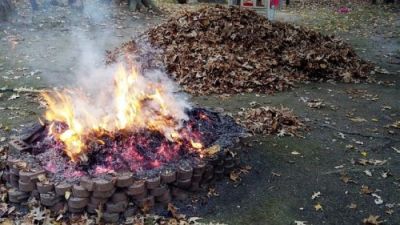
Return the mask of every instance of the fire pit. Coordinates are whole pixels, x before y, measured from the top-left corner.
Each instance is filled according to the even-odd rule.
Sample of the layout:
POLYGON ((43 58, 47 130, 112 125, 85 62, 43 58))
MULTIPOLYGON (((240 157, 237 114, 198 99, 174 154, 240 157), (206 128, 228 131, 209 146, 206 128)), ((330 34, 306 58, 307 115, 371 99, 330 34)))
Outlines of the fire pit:
POLYGON ((229 174, 238 164, 239 159, 226 149, 235 144, 244 133, 243 129, 235 123, 231 117, 214 112, 204 108, 194 108, 189 106, 168 82, 152 72, 139 71, 135 69, 129 71, 119 65, 113 78, 113 84, 101 94, 74 90, 69 90, 53 93, 42 93, 48 105, 46 113, 46 121, 29 127, 9 143, 10 153, 7 162, 7 169, 3 178, 11 188, 9 192, 9 202, 22 203, 32 196, 40 200, 40 204, 56 212, 67 208, 70 213, 95 212, 102 209, 104 222, 117 222, 121 215, 132 213, 138 208, 152 208, 155 204, 164 205, 170 203, 173 199, 184 200, 190 193, 200 191, 207 188, 209 184, 229 174), (105 107, 98 104, 110 103, 105 107))

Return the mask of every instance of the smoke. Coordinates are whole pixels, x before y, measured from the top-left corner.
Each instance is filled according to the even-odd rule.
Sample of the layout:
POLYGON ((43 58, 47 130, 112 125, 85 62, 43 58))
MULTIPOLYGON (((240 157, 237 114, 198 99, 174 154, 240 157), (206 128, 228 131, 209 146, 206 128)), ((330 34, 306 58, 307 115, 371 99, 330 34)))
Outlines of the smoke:
MULTIPOLYGON (((167 136, 182 125, 182 121, 187 120, 186 110, 191 107, 185 95, 179 93, 178 87, 161 68, 157 70, 141 70, 141 65, 136 63, 136 68, 129 68, 123 61, 106 67, 105 62, 105 50, 110 42, 110 37, 114 37, 115 30, 111 27, 95 33, 95 38, 91 32, 83 32, 83 27, 76 27, 71 33, 71 47, 78 49, 79 53, 74 60, 74 66, 71 72, 75 75, 72 84, 62 84, 71 88, 61 91, 56 95, 49 95, 45 97, 49 104, 49 108, 46 114, 46 119, 65 122, 74 133, 79 134, 90 129, 101 128, 108 130, 127 129, 141 129, 145 128, 159 130, 167 136)), ((97 5, 96 1, 87 1, 84 12, 93 24, 100 24, 110 18, 110 12, 97 5)))

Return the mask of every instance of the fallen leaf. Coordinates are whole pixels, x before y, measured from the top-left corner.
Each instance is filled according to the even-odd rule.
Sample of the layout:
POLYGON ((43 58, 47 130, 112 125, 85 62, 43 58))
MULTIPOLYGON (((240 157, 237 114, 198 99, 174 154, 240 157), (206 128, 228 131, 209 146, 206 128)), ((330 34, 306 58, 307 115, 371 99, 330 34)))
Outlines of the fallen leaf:
POLYGON ((16 93, 12 94, 8 99, 8 100, 12 100, 16 99, 20 97, 20 95, 16 93))
POLYGON ((400 150, 394 147, 391 147, 395 152, 400 154, 400 150))
POLYGON ((386 172, 382 172, 381 175, 382 178, 386 178, 391 175, 389 171, 384 171, 386 172))
POLYGON ((199 217, 191 217, 189 218, 188 219, 188 223, 191 224, 200 224, 199 221, 199 220, 203 219, 199 217))
POLYGON ((361 190, 360 190, 362 194, 370 194, 374 192, 372 189, 365 185, 362 185, 361 190))
POLYGON ((235 182, 236 183, 241 181, 239 170, 235 170, 231 172, 229 177, 231 181, 235 182))
POLYGON ((354 117, 356 118, 350 118, 351 121, 356 122, 366 122, 367 120, 363 118, 359 117, 354 117))
POLYGON ((393 209, 387 209, 385 212, 386 214, 391 215, 395 212, 394 211, 393 209))
POLYGON ((396 121, 389 126, 395 128, 400 129, 400 120, 396 121))
POLYGON ((209 198, 215 196, 219 196, 219 194, 216 190, 215 188, 211 187, 210 187, 208 191, 207 195, 209 198))
POLYGON ((100 204, 98 209, 95 209, 96 215, 96 224, 100 224, 100 222, 103 216, 103 208, 102 204, 100 204))
POLYGON ((321 193, 322 192, 314 192, 312 196, 311 197, 312 201, 313 200, 320 197, 321 193))
POLYGON ((204 153, 206 155, 213 155, 219 152, 221 148, 220 149, 220 145, 214 145, 210 147, 203 150, 202 153, 204 153))
POLYGON ((178 208, 175 207, 172 203, 168 203, 167 210, 172 214, 173 218, 174 218, 178 220, 183 219, 186 217, 182 214, 178 213, 178 208))
POLYGON ((34 221, 39 221, 39 222, 45 219, 47 217, 45 216, 46 212, 45 210, 41 210, 40 207, 35 207, 30 211, 32 212, 30 212, 32 216, 34 221))
POLYGON ((294 221, 295 225, 308 225, 306 223, 308 222, 306 221, 294 221))
POLYGON ((367 169, 367 170, 364 171, 364 172, 366 175, 371 177, 372 175, 371 171, 367 169))
POLYGON ((383 223, 383 221, 379 220, 380 216, 376 216, 370 215, 368 216, 370 217, 363 219, 363 223, 367 225, 378 225, 383 223))
POLYGON ((14 220, 6 218, 5 220, 2 220, 1 225, 14 225, 14 223, 15 225, 14 220))
POLYGON ((318 211, 322 211, 323 209, 321 204, 320 203, 316 203, 318 204, 314 205, 315 210, 318 211))
POLYGON ((67 201, 70 197, 71 196, 71 192, 70 191, 66 191, 64 196, 67 201))
POLYGON ((375 193, 370 194, 375 198, 374 200, 375 204, 379 205, 384 203, 383 202, 383 201, 381 197, 375 193))
POLYGON ((351 177, 346 174, 342 174, 340 178, 340 180, 346 184, 349 183, 357 183, 351 179, 351 177))
POLYGON ((357 204, 353 203, 352 203, 347 207, 351 209, 356 209, 357 208, 357 204))

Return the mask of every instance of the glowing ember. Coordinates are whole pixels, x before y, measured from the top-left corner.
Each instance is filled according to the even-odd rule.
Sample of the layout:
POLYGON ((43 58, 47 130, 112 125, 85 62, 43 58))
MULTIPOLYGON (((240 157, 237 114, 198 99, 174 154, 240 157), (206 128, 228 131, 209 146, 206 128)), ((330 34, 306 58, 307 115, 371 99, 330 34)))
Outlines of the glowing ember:
MULTIPOLYGON (((140 74, 136 68, 127 71, 123 66, 119 64, 113 77, 114 84, 98 93, 86 92, 82 90, 65 90, 54 93, 43 93, 44 98, 48 105, 45 117, 51 123, 48 134, 64 144, 63 149, 72 161, 87 161, 86 155, 89 151, 88 144, 106 145, 106 139, 116 141, 122 139, 114 135, 132 134, 146 130, 160 133, 167 139, 174 142, 175 147, 189 141, 194 149, 201 149, 203 145, 197 140, 192 142, 191 138, 197 136, 190 133, 190 129, 186 129, 184 132, 180 131, 183 122, 188 119, 185 111, 188 105, 174 94, 174 90, 165 84, 165 80, 151 74, 140 74)), ((123 159, 128 161, 130 157, 137 157, 132 150, 133 144, 123 147, 125 148, 121 155, 128 155, 123 159)), ((164 154, 168 159, 173 151, 169 150, 167 155, 165 149, 172 146, 162 145, 158 150, 160 154, 164 154)), ((160 164, 155 160, 154 165, 160 164)), ((130 141, 123 137, 124 141, 130 141)), ((115 149, 122 146, 114 146, 115 149)))

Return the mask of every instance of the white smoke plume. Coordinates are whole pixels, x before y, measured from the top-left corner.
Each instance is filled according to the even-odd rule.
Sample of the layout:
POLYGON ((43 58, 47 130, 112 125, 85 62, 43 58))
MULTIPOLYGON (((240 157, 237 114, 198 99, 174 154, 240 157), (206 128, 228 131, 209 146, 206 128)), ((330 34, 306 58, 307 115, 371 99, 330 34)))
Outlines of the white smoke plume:
MULTIPOLYGON (((97 36, 93 39, 89 37, 90 33, 82 32, 82 28, 78 27, 72 31, 71 42, 76 46, 70 46, 79 49, 79 54, 75 61, 73 72, 75 78, 73 84, 62 84, 68 86, 68 90, 60 91, 58 96, 50 94, 46 99, 53 102, 48 109, 46 117, 50 120, 60 120, 67 123, 71 129, 92 129, 96 127, 112 130, 125 128, 136 129, 147 128, 155 126, 162 132, 169 135, 174 130, 179 128, 181 122, 187 119, 185 110, 191 107, 185 95, 180 94, 177 86, 162 69, 142 72, 138 64, 136 70, 140 72, 136 75, 131 75, 131 68, 127 68, 122 62, 107 66, 105 64, 105 54, 103 46, 111 41, 107 39, 112 36, 115 31, 111 28, 103 31, 101 36, 97 36), (173 118, 174 123, 159 121, 164 120, 168 118, 173 118), (72 111, 72 115, 65 114, 66 108, 72 111), (124 118, 122 117, 136 117, 139 118, 124 118), (123 77, 120 73, 126 73, 123 77), (138 107, 138 103, 143 104, 138 107), (125 70, 121 71, 124 66, 125 70)), ((97 10, 96 5, 90 5, 86 4, 84 13, 88 15, 93 23, 102 23, 110 13, 104 10, 97 10)))

